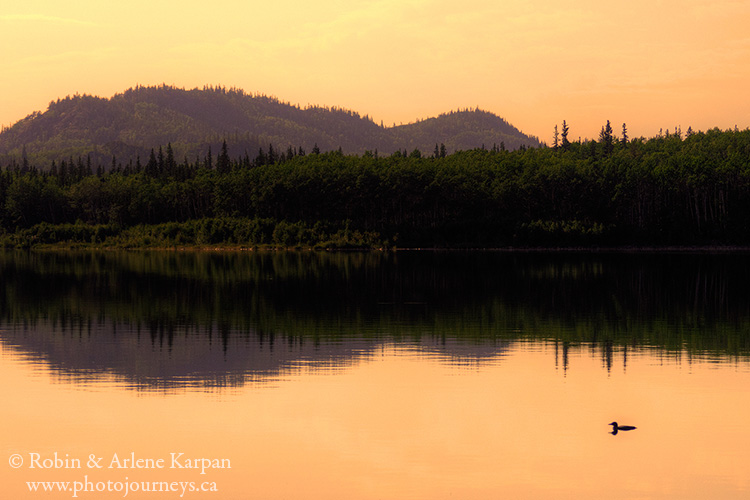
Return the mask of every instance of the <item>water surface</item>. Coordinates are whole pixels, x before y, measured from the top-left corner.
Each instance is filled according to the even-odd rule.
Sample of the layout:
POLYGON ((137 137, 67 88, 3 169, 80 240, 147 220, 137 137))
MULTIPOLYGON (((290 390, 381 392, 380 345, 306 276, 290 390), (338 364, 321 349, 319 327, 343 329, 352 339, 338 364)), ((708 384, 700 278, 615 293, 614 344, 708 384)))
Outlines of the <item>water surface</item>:
MULTIPOLYGON (((72 498, 74 492, 30 493, 27 481, 88 481, 95 486, 153 482, 211 483, 216 492, 128 492, 127 498, 175 497, 242 498, 406 498, 747 498, 750 432, 746 425, 750 400, 750 313, 747 254, 531 254, 487 252, 309 253, 111 253, 0 253, 0 370, 3 434, 0 479, 11 498, 72 498), (201 470, 170 467, 171 456, 228 461, 232 468, 201 470), (111 468, 113 455, 166 461, 163 468, 111 468), (73 468, 30 468, 34 456, 67 459, 73 468), (636 430, 610 435, 609 421, 638 426, 636 430), (86 466, 88 457, 101 458, 102 469, 86 466), (19 468, 10 467, 17 453, 24 461, 19 468)), ((123 490, 76 492, 77 497, 124 498, 123 490)))

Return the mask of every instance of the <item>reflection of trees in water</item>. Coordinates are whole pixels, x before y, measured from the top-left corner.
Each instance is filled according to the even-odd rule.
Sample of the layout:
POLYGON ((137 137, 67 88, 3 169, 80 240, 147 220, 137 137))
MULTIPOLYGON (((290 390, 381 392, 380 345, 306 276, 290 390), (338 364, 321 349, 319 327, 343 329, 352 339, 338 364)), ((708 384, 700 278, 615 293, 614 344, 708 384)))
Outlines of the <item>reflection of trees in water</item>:
POLYGON ((654 341, 666 347, 689 346, 722 349, 721 337, 744 332, 750 317, 750 302, 746 284, 750 271, 744 255, 549 254, 482 252, 317 253, 313 252, 244 253, 182 252, 121 252, 64 254, 51 252, 0 254, 0 271, 4 285, 0 290, 0 313, 7 322, 45 318, 62 326, 106 319, 119 323, 151 325, 166 335, 175 328, 221 325, 226 329, 252 330, 307 337, 334 337, 373 331, 408 335, 428 331, 441 335, 475 337, 516 335, 546 337, 593 342, 608 340, 624 345, 654 341), (355 332, 336 327, 340 324, 357 328, 355 332))
MULTIPOLYGON (((108 336, 137 345, 133 359, 147 355, 144 350, 174 355, 178 350, 195 349, 195 354, 180 351, 187 363, 199 365, 202 353, 215 352, 217 359, 243 352, 241 345, 271 352, 282 346, 311 346, 316 349, 338 342, 405 340, 434 342, 459 340, 478 347, 516 339, 552 339, 566 345, 591 344, 610 368, 616 352, 626 356, 628 347, 655 346, 676 352, 707 352, 722 355, 747 355, 750 351, 750 303, 746 286, 750 271, 744 255, 604 253, 594 254, 478 252, 406 252, 391 253, 255 252, 158 252, 0 253, 0 316, 6 325, 22 325, 64 346, 82 363, 104 349, 108 336), (87 354, 72 339, 87 339, 97 345, 87 354)), ((38 348, 51 347, 40 339, 38 348)))

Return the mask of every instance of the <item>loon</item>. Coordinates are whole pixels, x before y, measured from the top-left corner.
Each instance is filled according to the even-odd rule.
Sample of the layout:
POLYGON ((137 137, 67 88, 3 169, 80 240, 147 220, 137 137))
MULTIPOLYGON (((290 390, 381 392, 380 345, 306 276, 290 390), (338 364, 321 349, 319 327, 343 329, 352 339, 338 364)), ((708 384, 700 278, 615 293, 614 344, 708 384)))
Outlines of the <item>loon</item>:
POLYGON ((636 427, 634 426, 624 425, 620 425, 615 421, 607 425, 612 425, 613 427, 611 434, 615 435, 620 431, 628 431, 636 429, 636 427))

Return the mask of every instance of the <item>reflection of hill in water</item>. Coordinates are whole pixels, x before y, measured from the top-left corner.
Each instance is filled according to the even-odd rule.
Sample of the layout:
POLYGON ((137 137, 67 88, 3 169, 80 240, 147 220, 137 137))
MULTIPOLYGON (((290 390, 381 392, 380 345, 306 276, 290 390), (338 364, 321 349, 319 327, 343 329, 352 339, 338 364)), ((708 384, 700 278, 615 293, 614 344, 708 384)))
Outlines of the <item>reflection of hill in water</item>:
POLYGON ((274 378, 291 366, 306 362, 322 367, 355 362, 390 342, 442 349, 446 356, 481 360, 496 355, 499 346, 518 339, 553 340, 563 347, 589 344, 608 360, 623 348, 645 346, 672 352, 705 353, 719 357, 747 356, 750 352, 750 262, 744 254, 598 254, 471 252, 324 253, 304 252, 257 253, 183 252, 21 253, 0 253, 0 340, 62 369, 116 374, 135 384, 191 383, 213 385, 243 384, 254 377, 274 378))
MULTIPOLYGON (((240 386, 250 383, 267 384, 301 370, 332 371, 351 366, 376 354, 392 343, 387 339, 345 339, 320 343, 300 337, 287 337, 206 329, 202 331, 178 329, 165 336, 163 332, 122 325, 92 325, 64 332, 43 321, 32 327, 16 325, 0 332, 0 338, 5 346, 35 361, 49 365, 56 375, 68 381, 81 384, 100 381, 110 375, 129 386, 139 389, 166 389, 181 387, 202 387, 210 389, 240 386)), ((423 339, 409 343, 408 347, 445 362, 460 364, 479 364, 495 358, 503 352, 506 344, 473 344, 456 340, 423 339)))

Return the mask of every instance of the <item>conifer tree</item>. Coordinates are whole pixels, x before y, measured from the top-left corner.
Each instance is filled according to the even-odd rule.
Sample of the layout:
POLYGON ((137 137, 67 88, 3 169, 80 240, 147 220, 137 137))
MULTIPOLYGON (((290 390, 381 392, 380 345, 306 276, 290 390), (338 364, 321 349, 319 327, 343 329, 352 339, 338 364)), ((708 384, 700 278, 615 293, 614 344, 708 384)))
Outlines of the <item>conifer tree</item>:
POLYGON ((146 174, 153 177, 156 177, 158 173, 158 165, 156 156, 153 147, 150 152, 149 160, 145 168, 146 174))
POLYGON ((563 120, 561 136, 561 145, 563 150, 565 151, 569 150, 570 146, 570 143, 568 139, 569 128, 565 120, 563 120))
POLYGON ((559 136, 558 127, 556 123, 554 127, 553 142, 553 150, 557 150, 559 146, 559 136))
POLYGON ((167 146, 165 164, 165 170, 167 175, 171 175, 176 169, 176 161, 175 161, 173 149, 170 142, 167 146))
POLYGON ((165 169, 165 161, 163 152, 161 146, 159 146, 159 150, 157 159, 158 171, 159 175, 163 174, 165 169))
POLYGON ((226 140, 224 140, 222 144, 221 152, 217 158, 217 172, 224 174, 229 173, 231 169, 231 164, 230 159, 228 154, 228 150, 226 140))
POLYGON ((600 138, 599 142, 602 144, 603 152, 604 156, 610 156, 613 150, 614 143, 613 142, 613 133, 611 125, 609 120, 607 120, 606 126, 602 127, 600 134, 600 138))
POLYGON ((267 164, 267 158, 264 151, 263 152, 263 148, 259 148, 259 151, 257 157, 256 155, 255 164, 257 166, 263 166, 267 164))
POLYGON ((209 169, 210 171, 213 167, 213 161, 211 147, 209 144, 207 155, 205 159, 204 164, 205 168, 209 169))

